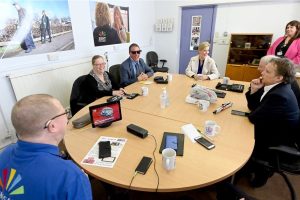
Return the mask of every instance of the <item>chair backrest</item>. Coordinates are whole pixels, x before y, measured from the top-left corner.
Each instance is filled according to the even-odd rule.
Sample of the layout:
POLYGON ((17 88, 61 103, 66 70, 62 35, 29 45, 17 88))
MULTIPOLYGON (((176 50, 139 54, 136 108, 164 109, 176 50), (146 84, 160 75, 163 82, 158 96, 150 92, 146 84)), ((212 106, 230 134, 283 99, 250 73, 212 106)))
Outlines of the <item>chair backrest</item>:
POLYGON ((120 75, 120 67, 121 65, 119 64, 118 64, 111 66, 109 69, 109 73, 113 82, 116 84, 117 84, 118 88, 120 85, 120 80, 121 82, 120 75))
POLYGON ((158 57, 157 53, 153 51, 149 51, 148 53, 147 51, 146 57, 146 61, 148 66, 152 67, 156 67, 158 64, 158 57))
POLYGON ((80 93, 80 86, 83 81, 84 81, 87 76, 88 75, 83 75, 79 77, 74 81, 72 88, 70 98, 70 106, 72 115, 74 115, 82 108, 78 106, 78 103, 80 99, 81 94, 80 93))

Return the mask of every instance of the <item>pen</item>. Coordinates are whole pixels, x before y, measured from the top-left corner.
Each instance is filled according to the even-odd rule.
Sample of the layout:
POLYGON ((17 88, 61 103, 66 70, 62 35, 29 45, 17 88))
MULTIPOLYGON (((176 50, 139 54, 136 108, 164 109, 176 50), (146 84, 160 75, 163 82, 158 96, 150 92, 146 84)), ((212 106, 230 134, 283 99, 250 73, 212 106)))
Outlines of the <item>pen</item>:
POLYGON ((232 106, 234 104, 231 102, 227 102, 229 103, 225 103, 223 104, 218 108, 214 111, 212 112, 215 114, 216 114, 232 106))

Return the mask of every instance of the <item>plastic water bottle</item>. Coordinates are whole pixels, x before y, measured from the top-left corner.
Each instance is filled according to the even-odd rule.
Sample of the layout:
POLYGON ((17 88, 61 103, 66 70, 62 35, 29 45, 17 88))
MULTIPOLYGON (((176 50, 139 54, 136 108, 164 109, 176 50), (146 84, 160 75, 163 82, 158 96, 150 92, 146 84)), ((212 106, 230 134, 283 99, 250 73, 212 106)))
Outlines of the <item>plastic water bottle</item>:
POLYGON ((169 106, 169 98, 166 88, 163 88, 163 90, 160 96, 160 103, 162 109, 163 107, 163 109, 169 106))
POLYGON ((167 108, 170 104, 170 101, 169 96, 166 89, 164 89, 164 90, 166 97, 166 106, 167 108))

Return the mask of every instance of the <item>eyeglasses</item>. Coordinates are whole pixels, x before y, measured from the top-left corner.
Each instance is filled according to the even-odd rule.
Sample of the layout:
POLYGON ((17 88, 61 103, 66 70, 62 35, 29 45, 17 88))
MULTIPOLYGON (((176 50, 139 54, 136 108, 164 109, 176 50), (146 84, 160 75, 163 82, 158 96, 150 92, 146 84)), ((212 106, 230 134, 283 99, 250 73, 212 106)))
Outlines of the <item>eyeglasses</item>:
POLYGON ((106 64, 104 61, 103 63, 95 64, 93 65, 96 66, 105 66, 106 64))
POLYGON ((132 54, 139 54, 143 51, 141 50, 137 50, 139 51, 131 51, 132 54))
POLYGON ((53 117, 45 123, 44 129, 48 128, 51 122, 55 119, 61 116, 66 115, 68 116, 70 112, 69 110, 65 110, 65 112, 61 114, 57 115, 53 117))

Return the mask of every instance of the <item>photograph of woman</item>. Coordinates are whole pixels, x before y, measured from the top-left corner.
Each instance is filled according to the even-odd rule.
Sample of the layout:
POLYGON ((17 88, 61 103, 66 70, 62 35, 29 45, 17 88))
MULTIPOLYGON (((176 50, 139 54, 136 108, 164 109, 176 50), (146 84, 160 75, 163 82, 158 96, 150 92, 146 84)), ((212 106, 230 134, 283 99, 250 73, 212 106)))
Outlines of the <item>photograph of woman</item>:
POLYGON ((113 28, 117 31, 119 38, 120 39, 122 43, 126 43, 127 41, 127 33, 126 33, 127 31, 125 26, 123 20, 120 8, 119 6, 115 6, 113 10, 114 10, 113 15, 114 19, 113 28))
POLYGON ((108 5, 107 3, 99 2, 96 4, 95 11, 95 15, 96 27, 93 32, 94 44, 96 46, 100 46, 113 44, 117 44, 121 43, 121 41, 116 30, 110 26, 112 25, 111 21, 111 18, 108 5))

